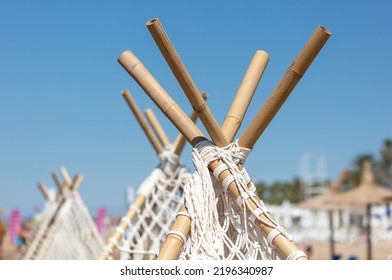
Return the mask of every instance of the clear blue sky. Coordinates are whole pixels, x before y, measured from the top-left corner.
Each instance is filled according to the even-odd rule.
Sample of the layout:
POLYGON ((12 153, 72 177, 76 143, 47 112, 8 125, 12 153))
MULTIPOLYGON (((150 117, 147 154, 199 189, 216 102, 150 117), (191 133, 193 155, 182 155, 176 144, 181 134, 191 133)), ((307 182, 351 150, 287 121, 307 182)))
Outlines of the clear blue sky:
MULTIPOLYGON (((0 0, 0 207, 5 208, 6 216, 13 207, 19 207, 25 216, 31 214, 34 206, 43 207, 44 201, 36 185, 40 181, 54 188, 50 174, 64 165, 72 175, 79 173, 85 177, 79 192, 93 214, 99 206, 107 206, 111 214, 125 212, 125 189, 129 186, 137 187, 158 163, 157 157, 120 94, 123 89, 129 89, 142 109, 152 108, 171 139, 176 138, 177 130, 163 116, 155 106, 116 61, 119 54, 128 49, 133 51, 186 112, 190 112, 190 106, 144 24, 153 17, 159 18, 199 89, 210 93, 208 103, 218 121, 222 122, 254 52, 259 49, 269 52, 270 61, 244 121, 243 129, 256 113, 317 26, 322 24, 333 34, 304 77, 260 139, 247 161, 247 170, 256 181, 290 180, 300 175, 299 162, 305 152, 323 151, 327 158, 329 178, 334 178, 344 167, 349 167, 356 156, 363 153, 378 153, 384 139, 392 137, 391 96, 392 34, 392 1, 34 1, 8 1, 0 0)), ((181 160, 192 170, 190 157, 191 151, 188 145, 181 160)))

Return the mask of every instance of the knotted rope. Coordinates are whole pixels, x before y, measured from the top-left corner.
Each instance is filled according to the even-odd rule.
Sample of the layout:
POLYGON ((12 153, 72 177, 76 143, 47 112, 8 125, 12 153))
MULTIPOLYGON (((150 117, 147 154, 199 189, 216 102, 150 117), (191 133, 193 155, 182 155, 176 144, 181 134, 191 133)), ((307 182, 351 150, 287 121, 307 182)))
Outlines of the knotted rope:
MULTIPOLYGON (((128 219, 121 219, 128 224, 128 230, 122 232, 123 237, 120 244, 117 242, 111 241, 121 252, 121 259, 151 259, 158 251, 162 242, 169 231, 174 220, 183 203, 183 186, 187 181, 190 175, 186 168, 180 164, 178 156, 173 151, 172 147, 168 147, 159 155, 160 163, 142 183, 137 193, 146 197, 146 201, 142 209, 136 209, 137 215, 132 221, 128 219)), ((117 227, 117 231, 122 229, 117 227)))
MULTIPOLYGON (((193 163, 196 169, 184 188, 186 208, 191 219, 191 233, 180 255, 180 259, 276 259, 280 258, 272 245, 273 239, 280 234, 291 240, 293 239, 286 231, 273 220, 263 202, 258 199, 255 193, 255 186, 250 182, 250 178, 245 169, 240 170, 238 164, 243 165, 251 150, 239 147, 237 141, 223 148, 219 148, 209 141, 205 140, 194 147, 192 157, 193 163), (265 238, 255 223, 256 220, 275 229, 265 238), (235 200, 229 195, 228 187, 235 180, 240 196, 235 200), (208 167, 210 163, 219 159, 222 163, 211 173, 208 167), (227 169, 231 174, 221 183, 217 179, 221 173, 227 169), (252 209, 249 204, 248 198, 257 205, 257 209, 252 209), (258 217, 263 213, 267 216, 267 220, 258 217), (250 216, 247 215, 247 210, 251 212, 250 216)), ((304 256, 299 251, 298 256, 304 256)))

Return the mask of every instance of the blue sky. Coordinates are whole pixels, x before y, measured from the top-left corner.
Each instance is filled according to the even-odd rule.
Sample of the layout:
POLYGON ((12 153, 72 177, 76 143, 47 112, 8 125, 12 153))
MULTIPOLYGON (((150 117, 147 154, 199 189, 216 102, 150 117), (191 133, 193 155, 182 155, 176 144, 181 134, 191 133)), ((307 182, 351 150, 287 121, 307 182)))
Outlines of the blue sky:
MULTIPOLYGON (((43 207, 44 201, 36 185, 40 181, 54 188, 51 172, 58 172, 61 166, 66 167, 72 176, 80 172, 84 177, 80 192, 86 204, 93 213, 101 206, 106 206, 111 214, 125 212, 125 189, 129 186, 137 187, 158 163, 157 157, 120 94, 123 89, 129 89, 142 110, 152 108, 172 141, 178 135, 176 130, 116 61, 119 54, 128 49, 134 52, 156 78, 186 112, 190 112, 190 106, 144 24, 149 20, 158 17, 199 89, 209 93, 208 103, 218 122, 222 122, 254 52, 260 48, 270 55, 269 63, 244 120, 240 134, 261 106, 318 25, 323 25, 332 32, 332 36, 256 145, 246 164, 248 172, 257 181, 290 180, 300 175, 299 161, 304 153, 317 151, 326 155, 328 167, 328 177, 335 178, 344 167, 349 167, 356 156, 363 153, 378 153, 384 139, 392 137, 391 122, 391 95, 392 1, 93 1, 8 1, 0 0, 0 206, 8 213, 14 207, 20 208, 24 215, 29 215, 35 206, 43 207)), ((188 145, 181 160, 192 170, 191 150, 188 145)))

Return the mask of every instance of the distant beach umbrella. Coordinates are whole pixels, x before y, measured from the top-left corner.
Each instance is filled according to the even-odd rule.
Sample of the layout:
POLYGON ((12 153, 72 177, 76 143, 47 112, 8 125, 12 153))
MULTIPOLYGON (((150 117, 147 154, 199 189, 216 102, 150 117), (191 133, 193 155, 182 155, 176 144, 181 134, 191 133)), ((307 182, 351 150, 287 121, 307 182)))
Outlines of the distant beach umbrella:
POLYGON ((343 194, 340 190, 344 180, 346 178, 350 171, 349 169, 344 169, 340 174, 337 179, 332 182, 326 192, 308 199, 298 204, 297 203, 297 207, 302 208, 318 211, 318 210, 323 211, 328 211, 329 224, 330 232, 330 247, 331 259, 334 259, 335 255, 335 240, 334 235, 333 214, 333 210, 338 210, 339 206, 334 202, 343 194))
POLYGON ((359 185, 353 189, 344 193, 333 201, 337 206, 341 208, 360 209, 366 209, 367 223, 367 250, 368 250, 367 254, 368 260, 372 259, 371 232, 371 209, 372 205, 379 204, 386 204, 392 201, 392 191, 383 186, 379 185, 375 182, 371 165, 370 161, 364 161, 362 168, 362 176, 361 181, 359 185))
POLYGON ((309 209, 314 210, 331 210, 338 209, 340 205, 336 205, 336 200, 343 194, 340 190, 342 184, 345 178, 346 178, 350 171, 349 169, 344 169, 340 174, 338 178, 332 182, 326 192, 315 196, 303 201, 297 204, 297 207, 309 209))
POLYGON ((362 168, 362 176, 360 184, 356 187, 351 190, 346 192, 333 201, 340 206, 338 207, 359 208, 363 208, 369 205, 374 204, 384 204, 392 200, 392 191, 381 185, 379 185, 375 182, 371 165, 370 161, 364 161, 362 168))

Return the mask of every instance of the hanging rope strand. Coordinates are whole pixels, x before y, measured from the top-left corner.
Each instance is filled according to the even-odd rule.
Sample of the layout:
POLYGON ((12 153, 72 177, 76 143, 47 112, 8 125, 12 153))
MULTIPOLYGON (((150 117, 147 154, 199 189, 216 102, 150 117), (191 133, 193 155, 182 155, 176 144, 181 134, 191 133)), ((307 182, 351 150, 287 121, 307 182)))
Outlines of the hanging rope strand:
MULTIPOLYGON (((186 208, 191 218, 191 235, 180 256, 181 259, 241 259, 274 257, 279 258, 272 245, 273 238, 280 234, 292 241, 292 237, 269 215, 264 203, 255 195, 255 188, 248 189, 249 177, 245 169, 239 171, 238 164, 244 163, 251 150, 239 147, 237 141, 223 148, 218 148, 209 141, 205 140, 196 145, 193 151, 192 158, 196 170, 184 187, 186 208), (255 224, 256 219, 274 229, 267 237, 263 237, 261 231, 255 224), (240 196, 234 201, 228 191, 228 186, 235 180, 240 196), (219 160, 223 163, 211 174, 207 166, 214 160, 219 160), (221 183, 217 180, 220 173, 227 169, 231 174, 221 183), (249 198, 256 204, 257 208, 250 211, 249 198), (258 218, 261 213, 267 214, 267 220, 258 218)), ((303 256, 302 252, 297 254, 303 256)))

